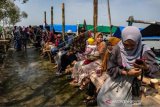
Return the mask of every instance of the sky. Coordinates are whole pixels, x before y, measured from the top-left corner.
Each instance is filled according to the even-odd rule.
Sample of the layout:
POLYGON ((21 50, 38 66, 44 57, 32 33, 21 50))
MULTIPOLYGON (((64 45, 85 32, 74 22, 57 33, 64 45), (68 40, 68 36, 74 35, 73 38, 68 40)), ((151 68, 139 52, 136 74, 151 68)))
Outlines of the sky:
MULTIPOLYGON (((29 0, 26 4, 22 4, 18 0, 14 3, 20 7, 21 11, 24 11, 28 13, 28 18, 26 19, 21 19, 23 20, 16 25, 20 25, 22 26, 35 25, 42 25, 44 21, 44 11, 48 12, 47 13, 47 23, 50 24, 50 9, 52 5, 54 9, 54 24, 61 24, 62 22, 62 10, 61 12, 62 3, 65 3, 65 23, 68 24, 72 24, 83 23, 84 18, 85 19, 87 24, 93 24, 93 0, 29 0)), ((127 24, 126 19, 130 16, 134 16, 134 19, 148 21, 160 21, 160 13, 159 15, 160 7, 160 0, 110 0, 111 17, 112 21, 112 25, 121 26, 127 26, 127 24)), ((108 15, 107 8, 107 0, 98 0, 98 25, 109 25, 108 15)), ((148 26, 144 24, 133 24, 138 27, 143 27, 148 26)))

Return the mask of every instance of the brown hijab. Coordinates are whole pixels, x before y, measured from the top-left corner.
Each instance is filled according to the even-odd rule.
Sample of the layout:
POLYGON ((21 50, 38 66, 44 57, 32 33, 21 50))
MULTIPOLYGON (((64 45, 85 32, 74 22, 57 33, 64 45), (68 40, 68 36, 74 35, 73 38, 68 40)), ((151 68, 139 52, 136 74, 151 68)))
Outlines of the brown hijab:
POLYGON ((104 41, 99 42, 99 41, 96 40, 101 36, 103 37, 102 33, 98 32, 97 34, 96 32, 95 41, 95 42, 97 46, 97 50, 99 51, 101 58, 102 59, 103 59, 106 48, 106 45, 104 41))
MULTIPOLYGON (((111 50, 107 49, 104 56, 102 63, 102 70, 105 71, 106 71, 107 67, 107 62, 109 58, 111 50)), ((108 41, 111 46, 114 46, 118 44, 120 40, 119 38, 113 37, 109 37, 108 41)), ((110 49, 112 49, 111 47, 110 49)))

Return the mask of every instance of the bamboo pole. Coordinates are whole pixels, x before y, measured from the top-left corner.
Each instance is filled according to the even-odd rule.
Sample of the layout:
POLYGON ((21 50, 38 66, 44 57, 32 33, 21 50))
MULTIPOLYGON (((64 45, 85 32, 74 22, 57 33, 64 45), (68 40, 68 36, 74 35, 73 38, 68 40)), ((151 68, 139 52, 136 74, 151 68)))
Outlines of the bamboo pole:
POLYGON ((109 0, 107 0, 108 10, 109 23, 110 29, 110 34, 112 37, 112 26, 111 19, 110 6, 109 0))
POLYGON ((94 31, 94 37, 97 31, 98 19, 98 0, 94 0, 93 5, 94 6, 93 17, 94 31))
POLYGON ((51 6, 51 27, 53 27, 53 6, 51 6))
POLYGON ((44 13, 44 22, 46 28, 46 10, 44 13))
POLYGON ((64 41, 65 31, 65 6, 63 2, 62 5, 62 33, 63 39, 64 41))

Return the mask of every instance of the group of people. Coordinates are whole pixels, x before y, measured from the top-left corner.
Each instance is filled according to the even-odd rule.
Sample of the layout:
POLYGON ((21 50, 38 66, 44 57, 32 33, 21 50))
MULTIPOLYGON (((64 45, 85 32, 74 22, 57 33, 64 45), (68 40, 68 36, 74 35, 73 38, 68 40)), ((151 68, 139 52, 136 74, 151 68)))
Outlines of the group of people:
POLYGON ((41 38, 41 34, 42 30, 41 31, 40 27, 34 27, 30 26, 28 27, 14 26, 13 33, 13 39, 14 47, 17 51, 24 50, 22 49, 26 50, 27 48, 27 44, 31 44, 36 45, 34 44, 39 44, 40 47, 41 38))
POLYGON ((82 27, 79 32, 79 35, 77 36, 70 30, 65 34, 64 39, 61 33, 57 33, 53 30, 42 29, 39 27, 35 28, 30 26, 26 27, 15 26, 13 31, 14 47, 17 51, 27 48, 27 43, 32 43, 36 46, 40 46, 42 51, 41 55, 46 57, 48 50, 54 58, 54 63, 57 65, 54 68, 56 75, 59 76, 66 73, 70 76, 72 80, 69 84, 72 86, 78 86, 80 90, 86 89, 87 98, 84 101, 88 104, 96 102, 100 107, 127 106, 133 106, 135 102, 141 100, 141 86, 144 77, 153 78, 159 78, 156 74, 160 72, 160 67, 156 60, 155 55, 150 48, 146 45, 142 43, 142 36, 139 29, 133 26, 128 26, 122 31, 121 38, 112 37, 108 37, 107 41, 103 40, 103 33, 97 33, 94 37, 91 31, 87 31, 82 27))
POLYGON ((82 27, 79 33, 79 36, 73 36, 70 31, 66 37, 65 42, 62 38, 62 34, 55 35, 53 31, 49 33, 48 39, 45 39, 46 36, 43 36, 44 33, 42 33, 42 37, 44 42, 43 45, 43 55, 48 49, 53 54, 56 65, 56 73, 58 76, 64 74, 62 73, 67 73, 71 76, 72 80, 69 84, 73 86, 78 86, 81 91, 86 87, 87 92, 87 96, 85 100, 86 103, 93 103, 95 100, 100 107, 113 106, 132 106, 134 100, 139 101, 141 97, 141 93, 140 88, 143 77, 156 78, 156 73, 160 72, 160 67, 157 62, 154 54, 151 50, 147 45, 143 44, 141 40, 142 36, 138 28, 133 26, 127 26, 122 32, 121 38, 109 37, 107 41, 103 40, 103 33, 97 33, 94 38, 91 33, 92 32, 88 32, 82 27))

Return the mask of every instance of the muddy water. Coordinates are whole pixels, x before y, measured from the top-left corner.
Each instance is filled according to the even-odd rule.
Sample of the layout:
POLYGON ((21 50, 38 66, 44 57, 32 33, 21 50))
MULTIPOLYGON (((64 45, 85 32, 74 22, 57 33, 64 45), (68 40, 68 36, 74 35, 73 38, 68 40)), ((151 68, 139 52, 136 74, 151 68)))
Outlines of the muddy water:
POLYGON ((54 65, 47 60, 42 59, 39 55, 39 51, 33 48, 30 48, 26 51, 16 52, 12 49, 10 49, 7 55, 7 57, 5 61, 4 67, 0 69, 4 72, 8 73, 9 77, 5 84, 5 90, 1 96, 0 94, 0 105, 3 106, 85 106, 82 102, 83 97, 84 93, 80 91, 76 88, 69 85, 69 80, 67 80, 65 75, 60 77, 56 77, 55 74, 55 69, 52 69, 54 65))

